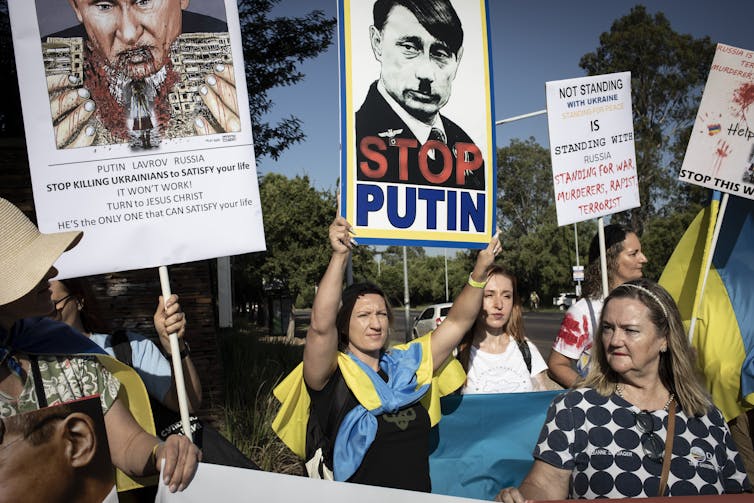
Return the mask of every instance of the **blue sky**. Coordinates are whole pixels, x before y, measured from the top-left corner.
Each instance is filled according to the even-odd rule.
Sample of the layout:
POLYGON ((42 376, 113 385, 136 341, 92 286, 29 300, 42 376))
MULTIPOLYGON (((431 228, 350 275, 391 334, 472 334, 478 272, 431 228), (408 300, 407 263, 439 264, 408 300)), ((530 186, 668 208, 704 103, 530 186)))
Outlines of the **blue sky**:
MULTIPOLYGON (((545 109, 545 82, 583 76, 584 72, 578 65, 580 57, 598 47, 600 34, 609 30, 614 20, 628 13, 637 1, 607 0, 488 0, 490 13, 490 34, 492 41, 493 82, 496 120, 545 109)), ((334 190, 339 169, 339 111, 337 43, 327 52, 301 66, 306 78, 298 85, 276 90, 270 95, 276 105, 268 118, 272 120, 292 115, 302 120, 307 140, 290 148, 276 161, 264 157, 258 166, 260 173, 277 172, 289 177, 308 175, 316 188, 334 190)), ((695 37, 709 36, 713 41, 754 50, 754 2, 747 0, 648 0, 643 3, 651 13, 663 11, 676 32, 690 34, 695 37)), ((546 116, 539 116, 496 127, 497 147, 506 146, 512 138, 526 138, 532 136, 543 145, 549 145, 546 116)), ((273 13, 279 15, 300 15, 314 9, 323 10, 327 15, 336 16, 336 0, 282 0, 273 13)))

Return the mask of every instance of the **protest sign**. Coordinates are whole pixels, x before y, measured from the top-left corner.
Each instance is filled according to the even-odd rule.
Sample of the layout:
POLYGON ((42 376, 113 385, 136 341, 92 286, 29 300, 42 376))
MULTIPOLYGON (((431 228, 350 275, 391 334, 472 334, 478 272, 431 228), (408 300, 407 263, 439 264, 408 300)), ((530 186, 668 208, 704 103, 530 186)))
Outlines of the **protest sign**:
POLYGON ((426 11, 418 14, 401 5, 391 6, 388 11, 373 10, 374 1, 339 0, 339 24, 341 95, 341 213, 354 227, 358 243, 470 247, 485 247, 494 231, 496 179, 487 12, 486 2, 463 2, 459 0, 445 0, 429 3, 426 11))
POLYGON ((718 44, 679 176, 679 180, 748 198, 754 200, 754 121, 754 109, 751 105, 754 101, 754 52, 722 44, 718 44))
POLYGON ((120 7, 105 8, 94 2, 62 2, 55 0, 11 0, 9 4, 37 219, 42 232, 84 230, 83 241, 56 264, 64 277, 158 266, 265 249, 244 70, 237 7, 233 0, 197 3, 161 2, 129 2, 129 16, 119 14, 120 7))
POLYGON ((546 89, 549 135, 557 216, 559 226, 604 216, 640 206, 632 118, 630 72, 619 73, 547 82, 546 89))

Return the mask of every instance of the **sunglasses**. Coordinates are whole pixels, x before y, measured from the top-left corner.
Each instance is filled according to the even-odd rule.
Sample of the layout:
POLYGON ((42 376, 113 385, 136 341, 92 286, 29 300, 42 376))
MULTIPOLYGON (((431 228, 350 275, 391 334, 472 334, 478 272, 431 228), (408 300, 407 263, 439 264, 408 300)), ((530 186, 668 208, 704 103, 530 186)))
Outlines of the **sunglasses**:
POLYGON ((642 435, 641 442, 644 454, 652 461, 661 462, 664 456, 664 442, 657 433, 654 432, 654 423, 652 415, 646 411, 642 411, 638 413, 634 413, 635 421, 637 428, 642 435))

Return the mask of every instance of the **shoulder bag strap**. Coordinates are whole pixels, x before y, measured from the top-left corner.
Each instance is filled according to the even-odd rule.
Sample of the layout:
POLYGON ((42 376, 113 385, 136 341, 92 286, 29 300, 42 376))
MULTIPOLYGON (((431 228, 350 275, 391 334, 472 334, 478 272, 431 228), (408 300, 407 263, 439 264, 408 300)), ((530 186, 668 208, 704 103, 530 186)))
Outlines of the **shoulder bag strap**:
POLYGON ((30 355, 30 364, 33 376, 34 384, 37 396, 38 408, 44 408, 48 406, 42 378, 39 366, 38 359, 38 355, 30 355))
POLYGON ((674 398, 669 405, 669 411, 667 431, 664 456, 660 482, 657 496, 660 497, 664 496, 667 486, 672 455, 672 450, 674 437, 674 433, 676 406, 674 398))

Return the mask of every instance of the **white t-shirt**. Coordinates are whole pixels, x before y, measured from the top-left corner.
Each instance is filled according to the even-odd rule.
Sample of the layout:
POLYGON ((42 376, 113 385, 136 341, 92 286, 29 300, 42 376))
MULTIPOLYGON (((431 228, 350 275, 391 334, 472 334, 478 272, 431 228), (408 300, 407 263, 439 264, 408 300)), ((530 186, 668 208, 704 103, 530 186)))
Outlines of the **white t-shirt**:
POLYGON ((466 386, 460 391, 464 394, 476 394, 526 392, 533 391, 532 377, 547 369, 547 365, 535 345, 527 340, 531 355, 532 369, 529 373, 522 354, 515 340, 512 337, 504 353, 497 354, 489 353, 478 349, 472 345, 470 355, 466 386))

